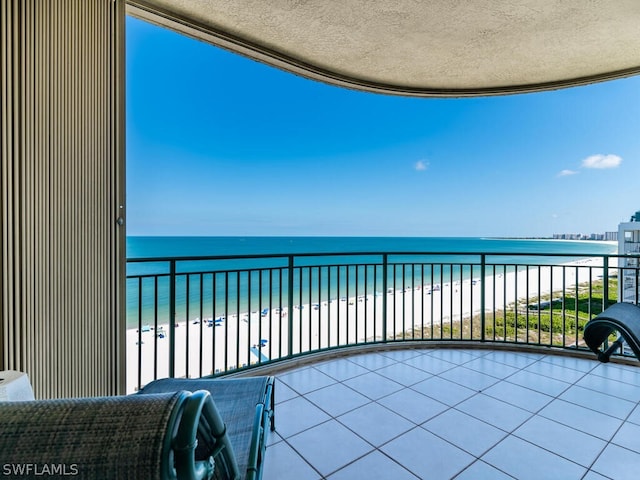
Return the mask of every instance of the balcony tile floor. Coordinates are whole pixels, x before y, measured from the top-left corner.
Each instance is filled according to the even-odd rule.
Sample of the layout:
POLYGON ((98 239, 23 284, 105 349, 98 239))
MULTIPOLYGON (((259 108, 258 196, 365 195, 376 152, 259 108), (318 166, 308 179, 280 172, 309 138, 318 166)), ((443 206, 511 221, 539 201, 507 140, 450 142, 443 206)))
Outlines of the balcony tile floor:
POLYGON ((336 480, 359 479, 375 480, 458 479, 559 479, 563 480, 636 479, 640 470, 640 368, 563 356, 503 351, 444 349, 429 350, 405 349, 351 355, 291 370, 276 376, 276 432, 269 437, 263 480, 336 480))

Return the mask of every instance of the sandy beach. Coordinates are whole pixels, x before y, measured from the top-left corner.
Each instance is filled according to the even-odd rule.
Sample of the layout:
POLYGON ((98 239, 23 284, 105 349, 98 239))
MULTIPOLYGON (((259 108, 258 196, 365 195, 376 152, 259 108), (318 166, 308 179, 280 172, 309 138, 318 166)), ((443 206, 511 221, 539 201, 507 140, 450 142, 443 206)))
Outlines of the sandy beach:
MULTIPOLYGON (((200 377, 246 365, 287 356, 291 345, 292 354, 333 346, 362 343, 366 341, 383 340, 383 312, 385 297, 387 305, 386 333, 389 338, 412 329, 432 325, 448 325, 480 313, 482 308, 480 277, 441 284, 404 285, 404 289, 396 289, 345 298, 324 299, 312 304, 295 305, 290 313, 287 308, 247 312, 225 318, 178 320, 175 329, 175 377, 200 377), (292 337, 290 342, 288 332, 291 324, 292 337), (281 337, 286 343, 280 344, 281 337)), ((569 263, 562 266, 531 267, 527 270, 507 271, 500 267, 485 270, 484 311, 502 310, 515 303, 561 290, 564 283, 567 290, 602 275, 602 259, 594 258, 569 263)), ((137 329, 129 329, 126 334, 127 354, 127 392, 135 391, 138 384, 138 359, 141 363, 140 381, 143 386, 153 379, 169 376, 169 324, 162 324, 156 330, 146 324, 140 333, 137 329), (142 348, 138 350, 139 340, 142 348)))

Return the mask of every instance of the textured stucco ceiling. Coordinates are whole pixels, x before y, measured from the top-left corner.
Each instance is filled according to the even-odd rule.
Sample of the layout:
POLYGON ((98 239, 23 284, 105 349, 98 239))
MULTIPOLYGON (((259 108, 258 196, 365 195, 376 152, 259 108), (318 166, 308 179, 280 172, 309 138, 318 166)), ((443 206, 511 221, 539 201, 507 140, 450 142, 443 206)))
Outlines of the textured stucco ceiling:
POLYGON ((353 88, 406 95, 431 96, 485 95, 544 90, 626 76, 640 73, 640 0, 420 0, 128 0, 129 13, 270 64, 316 79, 353 88))

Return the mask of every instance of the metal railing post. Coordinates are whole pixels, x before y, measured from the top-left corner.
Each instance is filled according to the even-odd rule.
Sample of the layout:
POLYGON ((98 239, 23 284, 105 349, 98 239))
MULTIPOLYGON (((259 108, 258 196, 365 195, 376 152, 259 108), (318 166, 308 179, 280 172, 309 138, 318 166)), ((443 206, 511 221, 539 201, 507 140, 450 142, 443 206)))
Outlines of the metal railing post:
POLYGON ((603 310, 609 306, 609 256, 603 256, 603 283, 604 281, 603 288, 603 310))
POLYGON ((383 316, 382 331, 383 342, 386 343, 387 341, 387 300, 388 262, 388 254, 383 254, 383 295, 382 312, 383 316))
POLYGON ((288 259, 288 328, 288 357, 293 357, 293 300, 294 290, 293 286, 294 278, 294 256, 289 254, 288 259))
POLYGON ((481 280, 480 291, 480 306, 481 310, 480 314, 481 326, 481 341, 483 342, 486 340, 485 335, 486 318, 485 311, 485 293, 486 285, 485 287, 486 261, 486 255, 482 253, 481 258, 481 280))
POLYGON ((137 342, 138 364, 138 376, 137 380, 138 388, 142 388, 142 321, 143 297, 142 293, 143 285, 142 278, 138 278, 138 331, 137 342))
POLYGON ((169 374, 169 378, 175 378, 175 332, 176 310, 176 264, 175 260, 170 260, 169 297, 169 374))

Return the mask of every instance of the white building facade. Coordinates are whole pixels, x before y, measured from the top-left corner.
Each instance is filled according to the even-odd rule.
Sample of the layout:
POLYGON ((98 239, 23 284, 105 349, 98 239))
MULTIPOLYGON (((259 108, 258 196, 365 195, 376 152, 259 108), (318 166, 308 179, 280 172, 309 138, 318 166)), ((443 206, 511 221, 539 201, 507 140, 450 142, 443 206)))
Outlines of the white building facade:
POLYGON ((618 295, 619 301, 635 303, 637 304, 640 297, 640 292, 638 288, 640 275, 640 212, 638 212, 631 219, 634 221, 620 223, 618 231, 618 251, 620 255, 624 255, 619 260, 620 273, 618 291, 618 295))

